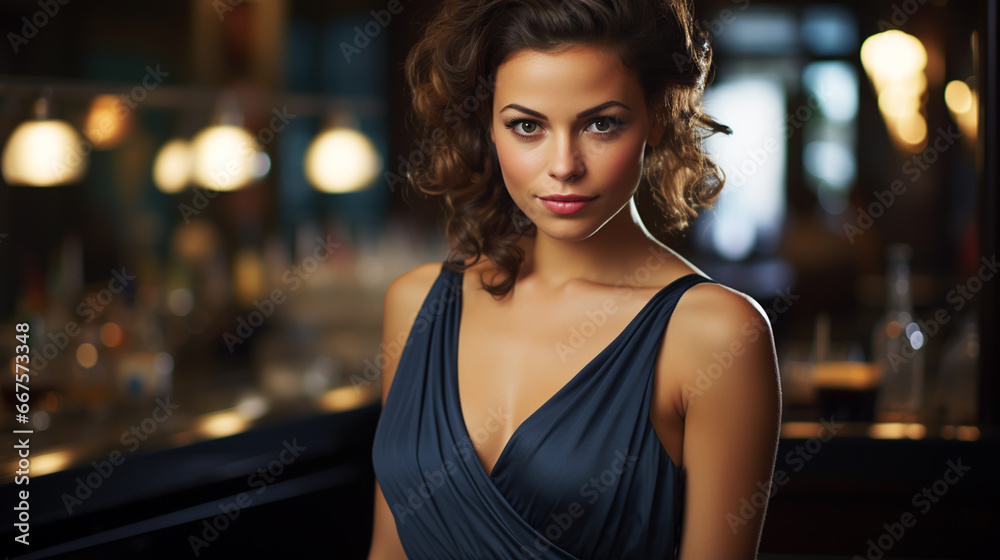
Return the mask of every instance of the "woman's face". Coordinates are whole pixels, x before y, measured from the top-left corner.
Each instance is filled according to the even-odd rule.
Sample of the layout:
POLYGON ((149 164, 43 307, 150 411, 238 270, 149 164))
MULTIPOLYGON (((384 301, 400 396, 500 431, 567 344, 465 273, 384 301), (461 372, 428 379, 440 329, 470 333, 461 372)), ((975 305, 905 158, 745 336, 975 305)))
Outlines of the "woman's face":
POLYGON ((587 46, 573 46, 555 53, 527 50, 517 52, 500 65, 496 73, 491 136, 496 146, 503 179, 513 200, 536 226, 540 234, 567 241, 588 239, 625 207, 637 188, 642 172, 645 145, 657 145, 665 129, 647 109, 644 92, 638 77, 626 71, 618 58, 607 51, 587 46))

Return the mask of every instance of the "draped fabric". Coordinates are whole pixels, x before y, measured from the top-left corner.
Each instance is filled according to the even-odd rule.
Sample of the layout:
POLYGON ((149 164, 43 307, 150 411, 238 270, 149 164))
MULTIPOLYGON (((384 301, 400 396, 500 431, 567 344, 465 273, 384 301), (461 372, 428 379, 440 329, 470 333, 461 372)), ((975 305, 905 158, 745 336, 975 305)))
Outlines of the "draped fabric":
POLYGON ((462 300, 462 275, 443 266, 413 324, 376 430, 372 456, 376 477, 395 519, 399 537, 409 560, 501 560, 527 558, 547 560, 617 559, 624 560, 674 559, 679 535, 683 485, 679 470, 665 451, 649 419, 656 357, 665 328, 679 297, 691 286, 711 279, 693 273, 678 279, 656 293, 621 333, 575 376, 517 428, 489 474, 475 452, 461 410, 457 381, 457 349, 462 300))

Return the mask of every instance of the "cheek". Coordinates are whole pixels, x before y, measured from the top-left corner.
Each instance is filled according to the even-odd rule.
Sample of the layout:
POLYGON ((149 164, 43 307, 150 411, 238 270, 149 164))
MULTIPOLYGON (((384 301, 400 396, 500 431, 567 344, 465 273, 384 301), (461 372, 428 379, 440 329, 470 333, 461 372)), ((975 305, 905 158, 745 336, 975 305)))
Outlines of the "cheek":
POLYGON ((611 180, 626 181, 630 183, 634 180, 637 181, 641 174, 643 162, 643 143, 638 141, 616 143, 612 149, 602 150, 600 156, 592 159, 589 167, 601 176, 611 180))
POLYGON ((541 159, 539 150, 529 150, 515 142, 501 140, 497 145, 497 154, 501 169, 501 175, 508 189, 513 192, 525 190, 530 182, 544 169, 544 163, 541 159))

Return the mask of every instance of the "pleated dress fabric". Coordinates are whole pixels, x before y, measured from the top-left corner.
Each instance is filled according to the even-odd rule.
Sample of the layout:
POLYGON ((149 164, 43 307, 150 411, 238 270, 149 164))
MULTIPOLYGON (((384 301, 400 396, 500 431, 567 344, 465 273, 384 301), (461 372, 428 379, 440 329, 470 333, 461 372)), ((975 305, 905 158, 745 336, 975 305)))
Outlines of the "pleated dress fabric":
POLYGON ((375 433, 372 458, 376 477, 395 519, 397 532, 409 560, 502 560, 515 559, 574 560, 597 559, 640 560, 676 558, 684 485, 678 469, 665 451, 649 419, 656 355, 677 299, 691 286, 711 280, 695 273, 680 278, 658 291, 613 341, 516 429, 489 474, 476 454, 462 414, 457 381, 457 353, 462 301, 463 275, 443 266, 421 307, 403 351, 375 433))

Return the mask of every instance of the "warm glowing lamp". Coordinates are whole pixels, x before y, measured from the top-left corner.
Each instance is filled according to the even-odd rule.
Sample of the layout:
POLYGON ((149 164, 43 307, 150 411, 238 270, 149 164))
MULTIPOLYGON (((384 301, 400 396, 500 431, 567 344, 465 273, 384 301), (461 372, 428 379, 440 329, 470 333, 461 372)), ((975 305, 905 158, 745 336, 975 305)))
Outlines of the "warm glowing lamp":
POLYGON ((154 161, 153 168, 153 174, 154 182, 160 191, 170 194, 179 192, 185 188, 191 180, 192 170, 192 151, 189 143, 181 139, 175 139, 166 143, 159 151, 154 161))
POLYGON ((952 117, 957 123, 963 135, 970 144, 974 144, 978 134, 978 96, 976 90, 972 89, 966 81, 954 80, 947 84, 944 94, 946 104, 952 117))
POLYGON ((919 112, 920 108, 920 101, 918 97, 913 96, 911 90, 899 85, 893 84, 883 89, 878 96, 878 105, 881 112, 888 117, 899 119, 905 118, 919 112))
POLYGON ((870 36, 863 42, 861 49, 861 59, 866 70, 880 90, 882 85, 904 81, 915 74, 922 73, 927 64, 927 55, 926 50, 920 40, 913 36, 899 30, 890 30, 870 36))
POLYGON ((945 92, 945 100, 947 105, 950 110, 956 113, 964 113, 970 110, 973 104, 973 97, 971 89, 965 81, 957 80, 953 80, 946 85, 945 92))
POLYGON ((928 58, 926 50, 919 39, 899 30, 890 30, 867 37, 862 45, 860 55, 864 67, 875 88, 879 108, 891 137, 899 148, 912 152, 918 152, 927 144, 927 124, 923 113, 924 95, 927 89, 927 79, 925 73, 928 58))
POLYGON ((319 135, 308 148, 304 162, 306 176, 312 185, 318 190, 329 193, 339 193, 355 191, 365 188, 377 177, 382 164, 377 149, 367 137, 356 130, 348 128, 332 128, 319 135))
POLYGON ((89 110, 84 128, 84 133, 96 149, 109 149, 118 145, 126 138, 132 127, 131 113, 118 96, 107 94, 97 96, 92 102, 89 110))
POLYGON ((232 191, 244 187, 253 180, 256 155, 260 149, 254 137, 246 130, 239 126, 225 124, 210 127, 198 133, 192 141, 193 159, 192 177, 195 182, 204 187, 218 191, 232 191))
POLYGON ((5 182, 10 185, 35 186, 42 187, 64 185, 76 182, 82 178, 88 166, 88 158, 91 147, 67 121, 48 118, 48 101, 43 98, 37 101, 35 107, 36 119, 22 123, 13 131, 0 157, 0 164, 5 182))
POLYGON ((912 146, 920 146, 927 140, 927 125, 926 121, 922 115, 918 113, 914 113, 908 117, 899 121, 896 126, 897 135, 903 141, 912 146))
POLYGON ((217 102, 215 124, 201 131, 191 141, 192 159, 192 180, 199 185, 215 191, 232 191, 244 187, 266 174, 270 163, 256 138, 243 127, 244 117, 239 100, 235 93, 227 92, 220 96, 217 102))

